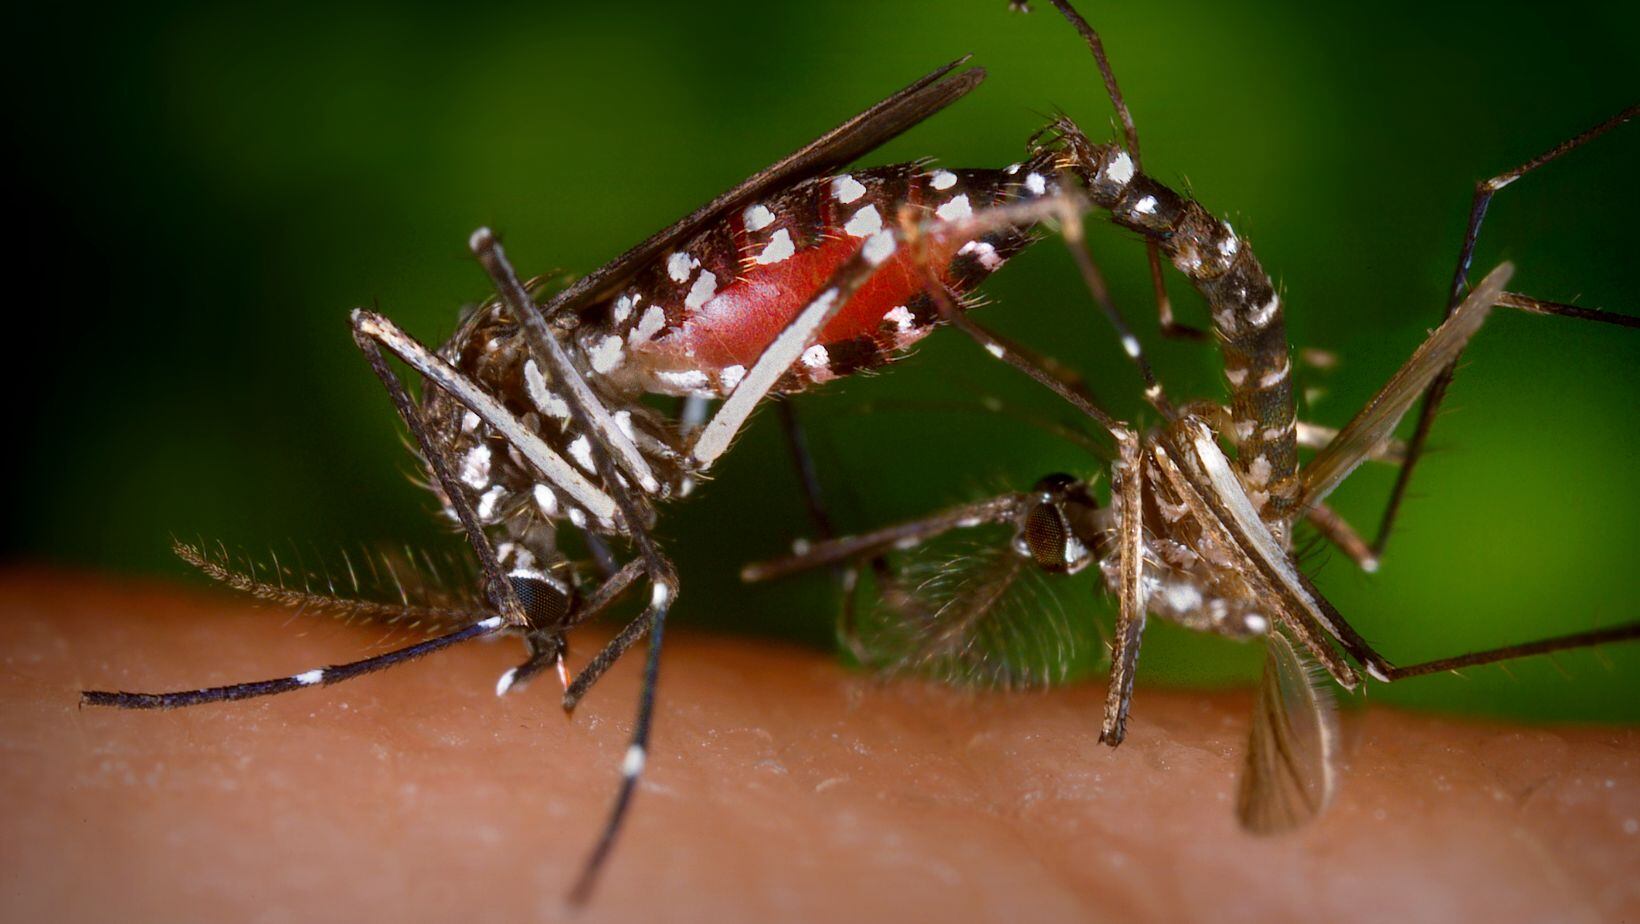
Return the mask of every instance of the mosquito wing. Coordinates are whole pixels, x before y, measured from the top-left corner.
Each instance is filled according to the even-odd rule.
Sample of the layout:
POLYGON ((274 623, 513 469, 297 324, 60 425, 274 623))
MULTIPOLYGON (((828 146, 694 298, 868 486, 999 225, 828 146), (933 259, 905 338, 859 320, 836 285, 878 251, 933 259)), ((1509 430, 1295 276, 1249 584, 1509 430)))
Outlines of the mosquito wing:
POLYGON ((868 655, 869 664, 890 673, 929 676, 949 683, 1004 688, 1037 688, 1063 682, 1084 668, 1090 656, 1103 651, 1092 619, 1074 623, 1068 618, 1049 579, 1030 559, 1013 551, 1002 530, 992 526, 996 541, 984 542, 968 536, 944 537, 908 551, 889 554, 875 573, 870 602, 859 608, 858 647, 868 655))
POLYGON ((582 306, 614 293, 633 272, 671 250, 716 216, 743 205, 773 189, 787 186, 849 163, 890 140, 967 94, 985 78, 984 69, 974 68, 949 76, 969 59, 965 56, 931 73, 829 131, 797 151, 752 176, 555 295, 544 310, 548 315, 582 306))
POLYGON ((1304 488, 1302 507, 1306 508, 1322 500, 1363 461, 1389 439, 1396 425, 1433 379, 1458 356, 1498 302, 1514 269, 1507 261, 1493 270, 1474 288, 1453 313, 1424 343, 1368 404, 1303 470, 1304 488))
POLYGON ((1236 810, 1241 826, 1256 834, 1276 834, 1299 827, 1322 812, 1334 791, 1337 738, 1333 705, 1320 676, 1302 658, 1282 633, 1272 630, 1267 639, 1267 657, 1254 708, 1244 768, 1239 782, 1236 810))

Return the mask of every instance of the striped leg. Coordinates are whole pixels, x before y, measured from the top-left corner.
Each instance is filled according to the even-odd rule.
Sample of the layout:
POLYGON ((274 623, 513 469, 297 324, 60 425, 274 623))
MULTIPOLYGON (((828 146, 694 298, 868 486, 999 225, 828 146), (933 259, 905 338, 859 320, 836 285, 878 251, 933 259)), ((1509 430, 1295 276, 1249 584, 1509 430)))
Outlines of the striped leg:
POLYGON ((659 488, 643 457, 579 374, 560 341, 547 329, 542 315, 511 267, 498 240, 484 227, 473 234, 469 244, 526 337, 533 357, 552 371, 554 382, 564 383, 566 403, 577 426, 595 437, 589 441, 595 467, 639 553, 652 588, 651 601, 638 621, 649 640, 638 709, 622 768, 622 779, 607 821, 571 892, 572 903, 585 903, 620 830, 643 769, 652 726, 665 619, 679 588, 673 567, 649 534, 645 512, 621 475, 623 470, 648 492, 659 488))

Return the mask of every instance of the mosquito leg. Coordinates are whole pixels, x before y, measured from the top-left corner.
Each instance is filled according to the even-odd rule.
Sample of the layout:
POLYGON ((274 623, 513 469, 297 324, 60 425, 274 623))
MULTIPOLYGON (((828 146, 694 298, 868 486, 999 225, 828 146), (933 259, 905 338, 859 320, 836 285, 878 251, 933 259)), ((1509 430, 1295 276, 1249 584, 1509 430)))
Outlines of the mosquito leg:
MULTIPOLYGON (((1468 277, 1480 229, 1493 196, 1504 187, 1576 149, 1640 114, 1640 104, 1627 108, 1613 117, 1558 145, 1513 169, 1477 184, 1471 206, 1468 225, 1459 253, 1447 300, 1446 316, 1450 317, 1458 307, 1468 289, 1468 277)), ((1386 506, 1373 547, 1376 554, 1382 555, 1414 470, 1426 446, 1428 435, 1441 402, 1452 381, 1461 355, 1461 350, 1427 387, 1409 448, 1386 506)), ((1555 311, 1564 316, 1581 317, 1581 313, 1555 311)))
POLYGON ((1106 708, 1099 740, 1112 747, 1120 745, 1125 738, 1126 724, 1131 705, 1136 668, 1146 611, 1143 587, 1143 475, 1139 439, 1132 431, 1118 433, 1119 458, 1113 468, 1113 495, 1117 508, 1120 581, 1118 591, 1120 606, 1112 642, 1111 669, 1106 708))
POLYGON ((526 623, 524 611, 510 582, 503 573, 494 549, 458 482, 442 448, 432 439, 419 412, 400 379, 388 365, 376 340, 363 323, 360 312, 353 314, 353 338, 373 371, 388 392, 397 412, 410 431, 423 457, 427 462, 456 515, 485 575, 487 594, 493 606, 506 617, 509 625, 520 626, 526 623))
POLYGON ((103 691, 86 691, 81 694, 81 704, 132 709, 165 709, 273 695, 314 686, 330 685, 394 666, 469 640, 493 634, 507 626, 504 617, 497 615, 478 620, 459 630, 410 646, 358 661, 315 669, 282 678, 186 691, 153 694, 103 691))
POLYGON ((1371 549, 1348 522, 1324 503, 1317 503, 1306 511, 1306 518, 1321 534, 1328 541, 1341 550, 1364 572, 1375 573, 1379 567, 1379 562, 1371 549))
MULTIPOLYGON (((1124 350, 1138 370, 1144 383, 1146 399, 1167 419, 1173 419, 1176 414, 1143 351, 1141 342, 1133 333, 1125 318, 1111 299, 1101 273, 1087 251, 1082 217, 1079 212, 1067 209, 1062 221, 1062 237, 1082 276, 1086 287, 1117 333, 1124 350)), ((1158 288, 1160 304, 1168 305, 1164 290, 1158 288)), ((1154 245, 1150 251, 1152 258, 1156 256, 1154 245)), ((1152 263, 1158 273, 1160 263, 1152 263)))
MULTIPOLYGON (((1142 172, 1142 160, 1139 137, 1134 120, 1121 92, 1099 36, 1087 21, 1065 0, 1050 0, 1085 41, 1093 55, 1109 98, 1122 126, 1124 137, 1135 167, 1142 172)), ((1159 243, 1150 239, 1147 243, 1147 256, 1162 335, 1169 338, 1208 341, 1208 332, 1176 322, 1163 277, 1159 243)))
MULTIPOLYGON (((835 538, 836 532, 823 498, 817 468, 810 450, 806 432, 789 397, 781 396, 776 405, 789 456, 793 463, 816 536, 824 542, 835 538)), ((857 661, 864 664, 870 656, 858 633, 855 598, 859 575, 854 562, 834 564, 831 570, 840 594, 839 610, 835 627, 836 637, 857 661)), ((880 577, 887 573, 887 563, 880 555, 871 559, 871 565, 880 577)))
POLYGON ((804 550, 787 557, 746 565, 741 572, 742 580, 749 582, 770 580, 817 568, 826 567, 881 554, 889 550, 910 548, 957 528, 967 528, 986 524, 1014 522, 1030 502, 1030 494, 1008 493, 991 498, 958 506, 923 517, 867 533, 812 544, 804 550))
POLYGON ((487 228, 480 228, 470 238, 470 247, 492 280, 504 303, 525 333, 533 357, 551 371, 555 384, 563 388, 574 424, 593 437, 589 442, 595 466, 639 553, 652 588, 652 598, 638 621, 647 628, 649 640, 637 713, 622 768, 622 781, 602 832, 570 893, 571 902, 581 904, 588 898, 621 827, 645 763, 652 726, 665 619, 676 596, 678 584, 674 568, 650 535, 645 512, 620 476, 617 466, 631 474, 646 491, 657 493, 659 486, 643 457, 583 379, 561 343, 549 332, 539 311, 508 262, 499 242, 487 228))
POLYGON ((1389 666, 1378 679, 1385 681, 1395 681, 1412 677, 1482 665, 1534 655, 1640 639, 1640 621, 1607 628, 1566 635, 1405 666, 1389 666))

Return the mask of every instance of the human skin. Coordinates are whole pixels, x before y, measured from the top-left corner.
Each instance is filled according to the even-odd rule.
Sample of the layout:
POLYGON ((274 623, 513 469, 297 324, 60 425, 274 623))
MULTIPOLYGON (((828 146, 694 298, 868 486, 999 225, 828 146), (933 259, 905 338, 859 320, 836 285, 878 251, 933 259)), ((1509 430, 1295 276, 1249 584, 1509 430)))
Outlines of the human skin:
MULTIPOLYGON (((1596 921, 1640 918, 1640 729, 1530 728, 1429 717, 1373 707, 1343 716, 1345 764, 1339 795, 1321 820, 1294 835, 1260 840, 1237 829, 1231 808, 1251 695, 1138 689, 1128 742, 1113 751, 1095 741, 1105 691, 1099 682, 1030 694, 971 693, 913 681, 881 682, 846 670, 825 654, 759 641, 674 633, 668 639, 653 752, 631 818, 589 908, 571 915, 563 897, 608 808, 631 720, 640 658, 619 665, 570 718, 560 711, 552 678, 498 700, 493 682, 522 655, 516 642, 470 645, 337 687, 171 712, 123 712, 78 706, 80 688, 171 689, 277 676, 380 651, 403 636, 255 608, 231 597, 69 573, 16 569, 0 573, 0 918, 7 920, 712 920, 1375 920, 1596 921)), ((577 636, 572 661, 582 661, 598 640, 577 636)))

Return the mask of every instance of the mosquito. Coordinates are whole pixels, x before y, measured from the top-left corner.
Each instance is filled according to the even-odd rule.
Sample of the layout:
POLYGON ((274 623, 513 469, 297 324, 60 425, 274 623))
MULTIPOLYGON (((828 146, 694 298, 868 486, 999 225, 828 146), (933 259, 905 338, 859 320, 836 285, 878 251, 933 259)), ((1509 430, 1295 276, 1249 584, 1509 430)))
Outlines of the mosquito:
MULTIPOLYGON (((1058 164, 1117 225, 1138 233, 1190 280, 1207 304, 1230 391, 1229 401, 1174 404, 1153 372, 1140 343, 1110 303, 1072 215, 1063 232, 1092 291, 1141 376, 1146 400, 1162 421, 1143 431, 1105 411, 1057 374, 946 305, 944 315, 993 354, 1059 394, 1112 440, 1108 503, 1101 504, 1090 480, 1060 473, 1042 478, 1031 490, 1005 493, 861 535, 806 544, 792 556, 745 567, 742 578, 755 582, 821 566, 852 567, 869 560, 877 574, 878 605, 861 626, 846 608, 841 634, 880 666, 1003 684, 1053 681, 1071 637, 1061 618, 1022 610, 1015 593, 1029 574, 1074 574, 1091 566, 1120 605, 1110 646, 1110 684, 1099 740, 1114 748, 1125 738, 1141 636, 1148 615, 1235 639, 1263 638, 1268 646, 1236 808, 1243 826, 1258 833, 1289 830, 1321 812, 1334 790, 1336 738, 1328 699, 1310 664, 1347 691, 1370 679, 1387 682, 1532 655, 1640 638, 1638 622, 1408 665, 1395 665, 1372 647, 1310 581, 1293 556, 1293 528, 1305 519, 1364 570, 1375 571, 1407 478, 1422 452, 1430 418, 1462 353, 1495 306, 1640 328, 1638 318, 1553 303, 1506 291, 1514 266, 1504 262, 1471 288, 1468 274, 1484 213, 1495 191, 1640 114, 1635 106, 1515 169, 1479 184, 1459 256, 1445 321, 1343 429, 1333 432, 1298 421, 1281 299, 1245 241, 1226 222, 1142 172, 1137 134, 1096 31, 1063 0, 1052 1, 1088 43, 1123 128, 1127 144, 1095 143, 1067 118, 1057 119, 1039 143, 1062 154, 1058 164), (1377 541, 1369 545, 1324 501, 1358 466, 1374 458, 1402 468, 1377 541), (898 568, 890 557, 980 526, 1007 528, 1012 538, 951 558, 936 548, 898 568), (1421 395, 1425 403, 1414 438, 1403 446, 1392 440, 1395 428, 1421 395), (1317 453, 1299 465, 1301 442, 1317 453)), ((1166 300, 1159 302, 1163 334, 1180 335, 1166 300)))
MULTIPOLYGON (((351 312, 352 338, 388 393, 447 517, 459 526, 475 556, 483 598, 462 609, 405 605, 402 619, 439 626, 443 634, 373 657, 263 681, 165 693, 85 692, 84 704, 135 709, 166 709, 277 694, 332 684, 401 664, 467 641, 506 633, 522 637, 528 657, 497 681, 498 696, 551 669, 564 680, 563 707, 570 711, 618 658, 647 637, 640 697, 613 804, 570 894, 574 902, 586 900, 615 842, 647 760, 665 623, 679 591, 678 574, 652 533, 660 505, 683 498, 712 469, 765 398, 808 389, 888 362, 946 320, 976 285, 1034 239, 1034 227, 1083 208, 1082 197, 1053 176, 1060 152, 1038 145, 1029 159, 1002 169, 952 170, 920 162, 849 171, 847 165, 974 90, 985 76, 964 58, 939 68, 707 203, 599 269, 555 293, 519 278, 494 232, 479 228, 468 243, 497 293, 464 318, 446 344, 431 349, 373 309, 351 312), (641 582, 649 587, 647 605, 570 679, 564 665, 568 632, 605 612, 641 582), (560 529, 582 536, 600 574, 585 577, 561 541, 560 529), (388 362, 391 354, 426 383, 417 397, 388 362), (676 414, 663 413, 645 399, 659 394, 684 400, 676 414)), ((215 578, 257 596, 313 609, 377 615, 356 601, 257 579, 192 546, 178 552, 215 578)))

